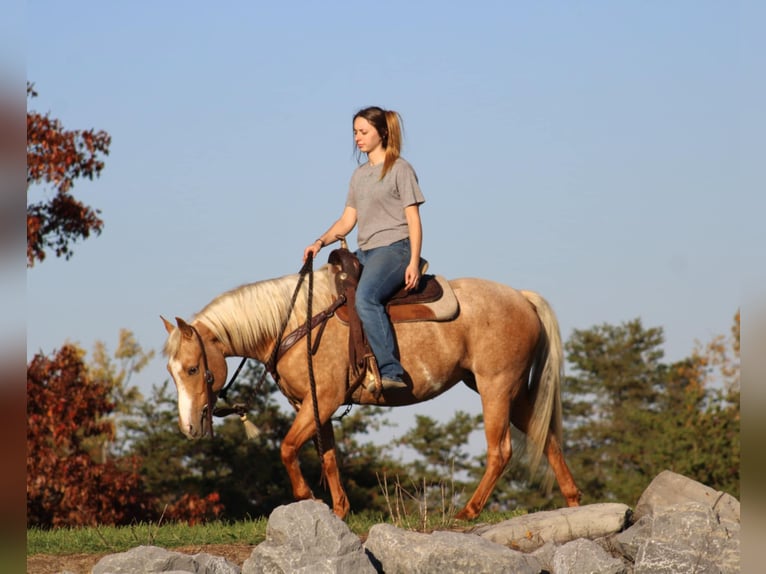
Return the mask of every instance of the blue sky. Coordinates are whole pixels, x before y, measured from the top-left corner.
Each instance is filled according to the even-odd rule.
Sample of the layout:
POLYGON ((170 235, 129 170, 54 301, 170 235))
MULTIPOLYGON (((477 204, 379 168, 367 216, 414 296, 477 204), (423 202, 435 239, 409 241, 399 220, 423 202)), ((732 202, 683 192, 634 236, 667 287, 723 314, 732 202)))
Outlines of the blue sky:
MULTIPOLYGON (((50 353, 69 340, 90 350, 98 339, 114 351, 120 328, 132 329, 143 348, 160 351, 166 335, 158 315, 189 317, 219 293, 241 284, 299 271, 303 248, 339 216, 354 166, 351 120, 356 109, 375 104, 401 112, 405 128, 404 156, 415 166, 427 201, 422 210, 425 255, 432 271, 449 277, 478 276, 541 292, 556 309, 565 341, 573 330, 641 318, 645 327, 663 327, 667 361, 689 356, 695 343, 728 332, 736 309, 759 298, 764 282, 762 217, 766 207, 763 191, 764 75, 758 59, 764 45, 755 27, 765 11, 755 3, 706 1, 576 2, 214 2, 53 2, 27 2, 26 73, 40 94, 31 107, 60 119, 68 129, 104 129, 114 138, 101 179, 76 183, 74 195, 103 212, 104 233, 77 245, 71 261, 50 258, 27 272, 27 354, 50 353)), ((479 397, 463 389, 396 415, 402 432, 412 425, 415 412, 446 420, 457 409, 479 412, 479 397)), ((160 357, 132 381, 146 391, 168 378, 160 357)))

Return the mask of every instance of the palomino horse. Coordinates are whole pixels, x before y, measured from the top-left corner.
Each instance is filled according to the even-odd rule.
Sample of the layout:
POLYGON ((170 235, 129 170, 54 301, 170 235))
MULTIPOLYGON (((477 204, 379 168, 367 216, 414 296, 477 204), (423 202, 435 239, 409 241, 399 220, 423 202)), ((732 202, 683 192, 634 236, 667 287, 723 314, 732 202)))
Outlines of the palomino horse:
MULTIPOLYGON (((337 467, 331 417, 341 405, 350 403, 389 406, 407 405, 432 399, 462 381, 481 396, 487 447, 487 467, 478 487, 456 518, 469 520, 479 515, 512 455, 510 422, 527 434, 532 469, 545 454, 568 506, 578 506, 580 493, 562 455, 560 383, 563 365, 562 347, 557 319, 546 301, 538 293, 517 290, 488 280, 468 278, 449 281, 459 302, 459 314, 449 322, 421 321, 395 324, 395 334, 408 388, 372 393, 361 384, 349 385, 348 327, 335 316, 328 319, 312 362, 316 404, 312 394, 306 345, 296 345, 281 357, 275 367, 280 389, 298 411, 281 445, 281 458, 287 470, 296 500, 314 497, 299 468, 298 451, 321 427, 322 469, 330 490, 335 514, 343 519, 350 509, 337 467)), ((292 298, 301 277, 296 274, 246 285, 217 296, 188 323, 177 317, 175 325, 162 318, 169 334, 163 351, 168 357, 167 367, 178 389, 179 427, 188 438, 200 438, 210 430, 206 407, 227 380, 227 356, 247 357, 267 363, 285 322, 287 334, 307 321, 307 287, 305 281, 291 311, 292 298)), ((327 265, 314 273, 312 306, 315 311, 331 306, 334 294, 327 265)))

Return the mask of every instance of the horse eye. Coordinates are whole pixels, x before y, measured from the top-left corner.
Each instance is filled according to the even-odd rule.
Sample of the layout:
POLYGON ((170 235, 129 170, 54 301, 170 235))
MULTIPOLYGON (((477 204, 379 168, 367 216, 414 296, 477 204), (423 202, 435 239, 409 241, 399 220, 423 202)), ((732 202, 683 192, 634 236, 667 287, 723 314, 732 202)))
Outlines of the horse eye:
POLYGON ((198 367, 196 366, 192 367, 190 367, 187 372, 191 376, 196 375, 199 371, 198 367))

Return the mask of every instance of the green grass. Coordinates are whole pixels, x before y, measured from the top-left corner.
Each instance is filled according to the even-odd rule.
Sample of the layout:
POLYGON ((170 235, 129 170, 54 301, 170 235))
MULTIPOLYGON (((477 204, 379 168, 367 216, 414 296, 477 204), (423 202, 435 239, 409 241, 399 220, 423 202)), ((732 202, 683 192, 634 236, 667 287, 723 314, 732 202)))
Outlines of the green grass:
MULTIPOLYGON (((266 517, 235 522, 219 521, 191 526, 184 523, 144 523, 121 527, 105 526, 74 528, 65 527, 48 530, 33 528, 27 530, 27 556, 38 554, 101 554, 122 552, 141 545, 151 545, 165 548, 225 544, 254 546, 265 540, 267 521, 266 517)), ((424 484, 407 490, 396 477, 391 483, 384 477, 381 485, 389 512, 350 513, 345 521, 352 532, 364 538, 375 524, 390 523, 399 528, 419 532, 467 528, 478 523, 494 524, 525 513, 524 511, 500 512, 484 511, 477 520, 470 522, 455 520, 456 510, 453 503, 454 495, 450 483, 440 482, 435 490, 424 484)))
POLYGON ((233 544, 256 545, 265 539, 267 519, 263 519, 226 523, 218 521, 199 525, 189 526, 183 523, 149 524, 140 524, 119 527, 105 526, 43 530, 34 528, 27 530, 27 555, 39 554, 108 553, 121 552, 140 545, 153 545, 167 548, 208 544, 233 544))
MULTIPOLYGON (((227 544, 257 545, 265 539, 267 518, 234 522, 219 521, 191 526, 181 523, 149 524, 145 523, 122 527, 106 526, 71 528, 59 528, 48 530, 33 528, 27 530, 27 555, 44 554, 60 555, 71 554, 98 554, 122 552, 141 545, 151 545, 167 548, 202 545, 227 544)), ((425 518, 421 516, 408 516, 403 520, 393 520, 382 513, 350 513, 346 520, 351 531, 360 536, 366 536, 373 525, 387 522, 408 530, 425 531, 442 530, 454 527, 467 527, 477 523, 497 523, 523 513, 518 511, 501 513, 485 511, 478 520, 470 523, 452 520, 445 522, 444 517, 436 512, 425 518)))

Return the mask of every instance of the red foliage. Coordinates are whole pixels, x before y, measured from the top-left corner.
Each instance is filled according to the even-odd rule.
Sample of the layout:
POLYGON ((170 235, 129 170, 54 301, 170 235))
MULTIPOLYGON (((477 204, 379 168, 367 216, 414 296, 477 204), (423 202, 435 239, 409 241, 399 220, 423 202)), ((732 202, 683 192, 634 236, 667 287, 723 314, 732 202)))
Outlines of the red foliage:
MULTIPOLYGON (((53 198, 27 206, 27 265, 31 266, 45 258, 46 249, 54 249, 57 256, 71 257, 70 243, 80 238, 88 238, 91 232, 100 233, 104 224, 97 211, 77 200, 69 194, 76 178, 92 179, 99 175, 104 166, 101 155, 108 155, 111 136, 103 131, 85 130, 65 130, 59 120, 34 112, 27 112, 27 188, 31 184, 51 184, 56 192, 53 198)), ((27 84, 27 98, 32 98, 37 95, 32 86, 27 84)))
POLYGON ((218 493, 214 492, 203 498, 195 494, 185 494, 175 503, 167 508, 165 513, 165 517, 171 520, 181 522, 186 522, 190 525, 193 525, 217 519, 224 510, 224 505, 220 503, 220 498, 218 493))
POLYGON ((66 345, 51 359, 38 354, 28 366, 27 397, 27 524, 42 527, 111 524, 124 524, 152 517, 152 500, 143 490, 142 480, 138 472, 139 461, 134 458, 97 462, 91 453, 113 437, 113 425, 106 417, 114 407, 109 398, 110 388, 104 381, 90 380, 79 349, 66 345))

